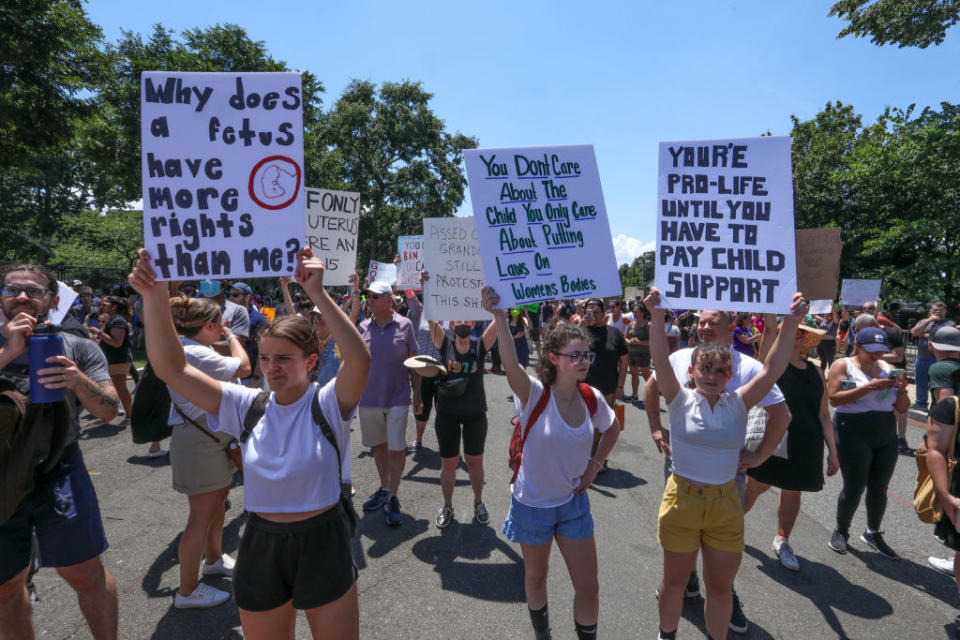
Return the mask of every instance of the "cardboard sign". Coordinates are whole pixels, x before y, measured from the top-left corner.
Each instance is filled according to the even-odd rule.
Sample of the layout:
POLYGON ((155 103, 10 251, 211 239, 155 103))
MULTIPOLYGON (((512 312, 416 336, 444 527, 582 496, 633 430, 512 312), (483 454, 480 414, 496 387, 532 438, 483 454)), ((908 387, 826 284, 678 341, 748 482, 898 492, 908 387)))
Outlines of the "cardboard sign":
POLYGON ((868 301, 876 303, 879 299, 882 281, 878 280, 854 279, 844 279, 842 282, 840 300, 842 305, 859 308, 863 303, 868 301))
POLYGON ((397 264, 374 261, 370 261, 368 269, 367 281, 371 284, 374 282, 379 281, 388 283, 391 287, 395 285, 397 274, 397 264))
POLYGON ((827 299, 833 300, 836 296, 839 282, 839 270, 842 247, 840 228, 821 228, 819 229, 799 229, 795 231, 796 239, 797 272, 798 290, 808 299, 814 300, 827 299))
POLYGON ((660 143, 659 156, 656 283, 663 295, 663 305, 670 308, 705 308, 719 310, 788 313, 792 296, 797 291, 791 154, 790 137, 769 137, 660 143))
POLYGON ((622 291, 593 145, 465 150, 464 156, 485 279, 500 295, 502 308, 533 302, 566 298, 619 296, 622 291))
POLYGON ((343 286, 348 284, 348 278, 355 271, 360 207, 360 193, 319 189, 307 187, 305 195, 306 205, 305 225, 306 229, 305 236, 307 244, 312 248, 314 255, 324 259, 324 286, 343 286))
POLYGON ((493 317, 481 307, 481 290, 484 284, 477 230, 473 218, 424 218, 424 266, 431 278, 424 284, 424 317, 430 320, 489 320, 493 317))
POLYGON ((423 268, 424 235, 416 236, 398 236, 398 253, 400 257, 396 285, 398 289, 417 291, 421 290, 420 281, 420 274, 423 268))
POLYGON ((143 72, 141 79, 141 121, 144 242, 160 280, 274 277, 293 273, 304 230, 302 93, 299 73, 219 73, 143 72))
POLYGON ((49 310, 47 319, 53 324, 61 324, 79 294, 65 283, 58 280, 58 293, 59 299, 56 307, 51 306, 49 310))
POLYGON ((624 290, 624 300, 630 300, 643 297, 643 290, 639 287, 626 287, 624 290))

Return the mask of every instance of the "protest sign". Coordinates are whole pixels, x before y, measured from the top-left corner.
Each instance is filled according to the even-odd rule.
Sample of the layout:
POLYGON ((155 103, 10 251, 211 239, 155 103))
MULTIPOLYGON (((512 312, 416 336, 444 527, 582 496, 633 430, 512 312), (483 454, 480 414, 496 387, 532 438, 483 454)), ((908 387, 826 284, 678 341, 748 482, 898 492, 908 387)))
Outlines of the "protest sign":
POLYGON ((423 218, 424 238, 424 267, 431 277, 424 285, 423 297, 424 303, 424 317, 430 320, 488 320, 493 316, 481 308, 481 290, 484 284, 477 230, 473 218, 423 218))
POLYGON ((423 253, 424 236, 398 236, 398 253, 400 257, 396 285, 398 289, 417 291, 421 289, 420 280, 420 274, 423 269, 423 253))
POLYGON ((394 286, 397 278, 397 264, 374 261, 370 261, 368 269, 368 273, 367 277, 368 283, 372 283, 376 281, 387 282, 390 286, 394 286))
POLYGON ((464 155, 485 280, 499 293, 501 308, 561 298, 619 296, 622 292, 593 145, 566 146, 465 150, 464 155))
POLYGON ((50 307, 47 319, 53 324, 61 324, 79 294, 62 281, 58 281, 58 295, 59 299, 56 307, 50 307))
POLYGON ((839 228, 822 228, 818 229, 796 229, 797 286, 807 299, 813 300, 828 299, 832 300, 836 297, 839 281, 839 267, 842 248, 841 233, 839 228))
POLYGON ((624 299, 629 300, 642 297, 644 291, 639 287, 626 287, 624 290, 624 299))
POLYGON ((264 277, 292 274, 304 234, 302 97, 299 73, 221 73, 143 72, 141 79, 141 123, 144 244, 160 279, 264 277))
POLYGON ((663 294, 663 306, 673 308, 704 308, 732 311, 757 311, 787 313, 796 287, 796 267, 790 137, 769 137, 660 143, 659 155, 656 283, 663 294))
POLYGON ((843 279, 841 288, 840 301, 842 305, 854 307, 860 307, 865 302, 872 302, 876 303, 879 299, 882 280, 854 279, 843 279))
POLYGON ((833 298, 829 299, 823 299, 811 300, 810 303, 809 314, 829 314, 833 307, 833 298))
POLYGON ((276 307, 262 307, 261 312, 271 324, 275 320, 276 316, 276 307))
POLYGON ((307 187, 305 193, 306 205, 305 226, 305 237, 315 256, 324 259, 324 284, 328 286, 344 286, 356 268, 356 258, 360 202, 359 193, 351 192, 319 189, 307 187))

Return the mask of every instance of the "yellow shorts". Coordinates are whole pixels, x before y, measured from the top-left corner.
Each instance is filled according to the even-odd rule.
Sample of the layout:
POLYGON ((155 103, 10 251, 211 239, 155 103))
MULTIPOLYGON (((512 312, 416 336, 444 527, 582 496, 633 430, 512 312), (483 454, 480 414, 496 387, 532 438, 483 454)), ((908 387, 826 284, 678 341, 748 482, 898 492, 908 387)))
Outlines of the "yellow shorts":
POLYGON ((732 553, 742 553, 744 549, 744 513, 735 480, 731 480, 723 485, 710 487, 699 487, 690 483, 681 477, 671 474, 666 484, 659 512, 657 540, 664 549, 676 553, 687 553, 699 550, 704 543, 717 550, 732 553))

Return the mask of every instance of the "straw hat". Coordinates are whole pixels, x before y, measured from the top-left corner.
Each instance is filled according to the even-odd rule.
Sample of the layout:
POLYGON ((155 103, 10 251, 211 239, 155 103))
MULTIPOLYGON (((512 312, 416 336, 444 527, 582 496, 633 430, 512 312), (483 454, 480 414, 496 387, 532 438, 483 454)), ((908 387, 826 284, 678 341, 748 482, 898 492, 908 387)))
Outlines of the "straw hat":
POLYGON ((404 366, 415 371, 424 377, 434 377, 440 374, 446 375, 447 371, 443 364, 431 356, 425 355, 420 355, 409 358, 404 361, 404 366))
POLYGON ((815 349, 822 339, 826 332, 825 330, 817 329, 801 324, 798 328, 802 336, 798 336, 796 345, 802 344, 804 348, 802 353, 807 353, 815 349))

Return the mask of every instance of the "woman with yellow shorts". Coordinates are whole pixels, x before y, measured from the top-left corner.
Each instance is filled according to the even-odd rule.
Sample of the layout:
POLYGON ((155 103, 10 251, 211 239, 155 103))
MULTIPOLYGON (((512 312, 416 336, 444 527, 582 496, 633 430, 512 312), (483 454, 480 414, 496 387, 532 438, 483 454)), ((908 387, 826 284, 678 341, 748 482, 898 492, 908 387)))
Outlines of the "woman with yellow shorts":
POLYGON ((672 457, 672 473, 666 484, 658 516, 658 541, 664 549, 664 572, 658 587, 660 616, 659 639, 674 640, 681 613, 683 593, 691 572, 696 566, 698 552, 703 554, 703 574, 706 590, 704 609, 708 638, 725 638, 732 608, 732 585, 739 567, 744 546, 743 508, 735 482, 738 468, 756 465, 755 453, 742 451, 746 433, 747 412, 768 393, 789 362, 797 326, 809 307, 799 294, 794 295, 791 311, 762 371, 732 394, 724 391, 732 375, 732 357, 729 346, 713 343, 699 345, 692 355, 688 387, 681 387, 669 362, 669 350, 659 290, 652 288, 644 303, 651 312, 650 348, 660 390, 669 408, 672 457))

